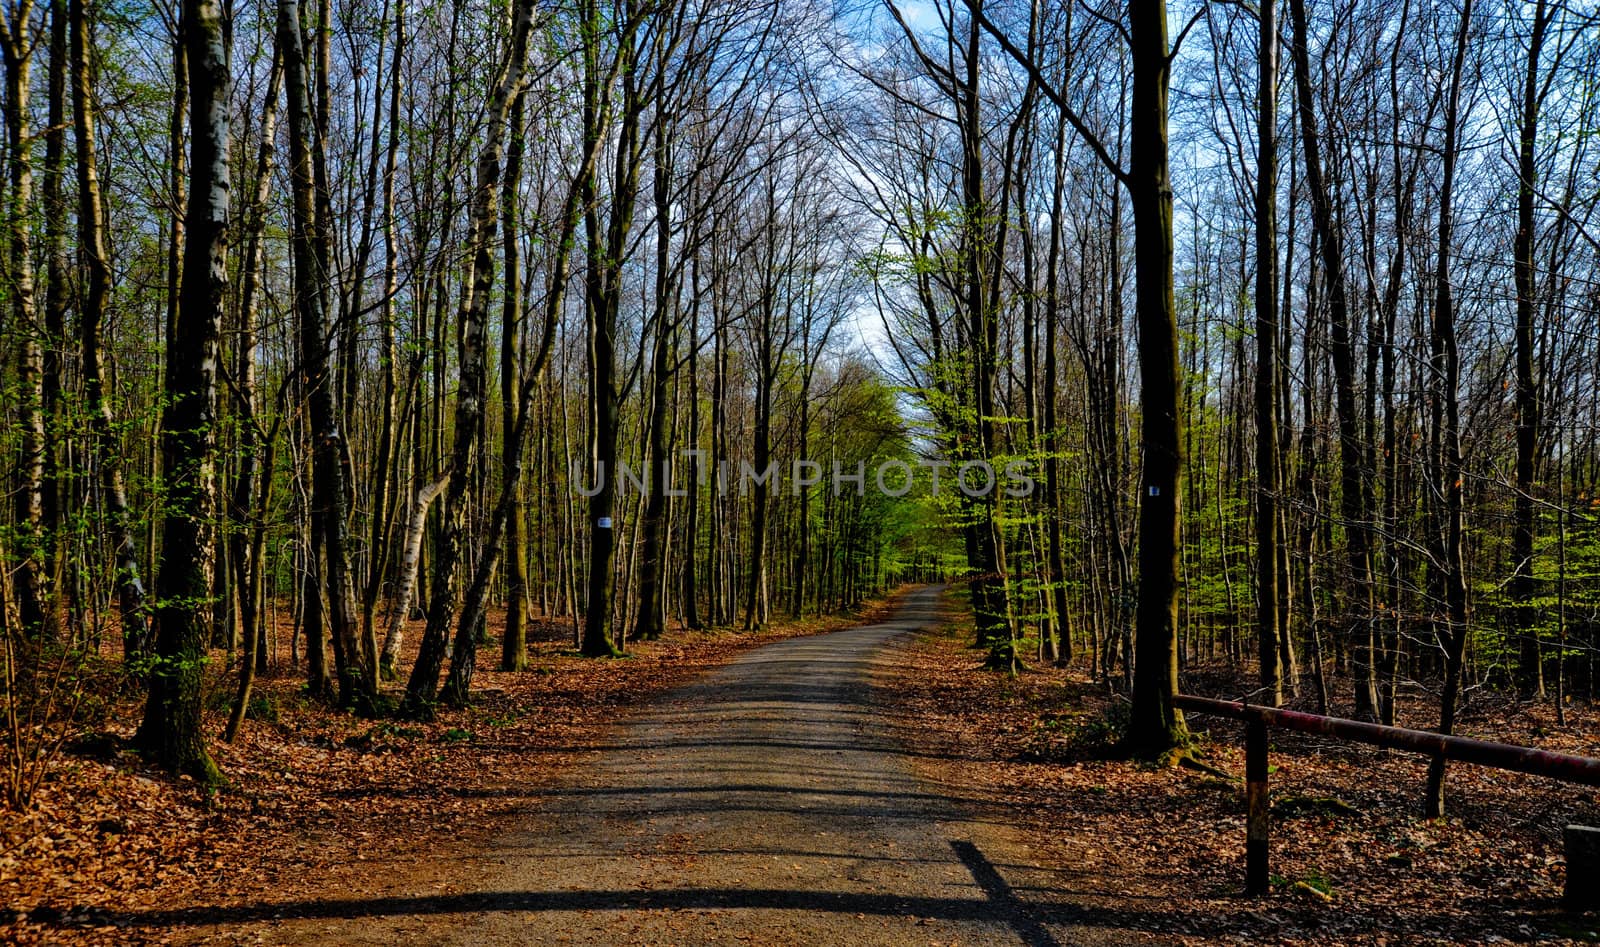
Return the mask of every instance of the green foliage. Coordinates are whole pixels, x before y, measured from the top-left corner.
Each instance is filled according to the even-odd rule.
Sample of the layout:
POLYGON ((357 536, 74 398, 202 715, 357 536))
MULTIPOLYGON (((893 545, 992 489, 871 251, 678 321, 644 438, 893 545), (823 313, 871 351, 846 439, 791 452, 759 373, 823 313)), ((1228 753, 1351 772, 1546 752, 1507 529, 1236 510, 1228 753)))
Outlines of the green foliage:
POLYGON ((500 728, 512 726, 521 719, 521 714, 514 709, 508 709, 502 713, 496 714, 487 714, 484 718, 484 723, 491 727, 500 728))
POLYGON ((1273 886, 1307 894, 1319 900, 1327 900, 1332 898, 1334 891, 1332 883, 1319 869, 1312 868, 1297 879, 1292 879, 1278 875, 1271 875, 1270 882, 1273 886))
POLYGON ((1487 670, 1505 679, 1519 663, 1522 635, 1537 635, 1546 658, 1579 658, 1594 642, 1600 627, 1600 521, 1593 512, 1595 502, 1581 496, 1569 505, 1563 543, 1559 509, 1541 507, 1535 526, 1536 541, 1531 569, 1535 594, 1526 601, 1518 601, 1505 574, 1479 572, 1473 585, 1474 609, 1479 618, 1469 629, 1472 651, 1487 670), (1567 645, 1561 645, 1564 627, 1567 645))
POLYGON ((1099 713, 1071 711, 1041 715, 1035 721, 1024 743, 1022 754, 1025 758, 1048 762, 1061 762, 1087 758, 1092 759, 1110 758, 1116 755, 1129 725, 1130 705, 1118 700, 1099 713))

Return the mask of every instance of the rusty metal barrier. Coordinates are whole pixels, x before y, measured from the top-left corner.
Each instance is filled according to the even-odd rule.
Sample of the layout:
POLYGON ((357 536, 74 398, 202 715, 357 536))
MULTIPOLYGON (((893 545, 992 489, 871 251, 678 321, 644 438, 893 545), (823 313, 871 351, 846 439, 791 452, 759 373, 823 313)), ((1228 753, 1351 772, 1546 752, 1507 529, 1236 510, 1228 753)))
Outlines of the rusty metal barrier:
POLYGON ((1488 767, 1537 775, 1560 781, 1600 787, 1600 759, 1561 754, 1527 747, 1286 710, 1266 706, 1179 694, 1174 703, 1184 711, 1232 718, 1246 722, 1247 869, 1246 892, 1251 895, 1265 894, 1269 885, 1270 808, 1268 798, 1268 727, 1275 727, 1488 767))

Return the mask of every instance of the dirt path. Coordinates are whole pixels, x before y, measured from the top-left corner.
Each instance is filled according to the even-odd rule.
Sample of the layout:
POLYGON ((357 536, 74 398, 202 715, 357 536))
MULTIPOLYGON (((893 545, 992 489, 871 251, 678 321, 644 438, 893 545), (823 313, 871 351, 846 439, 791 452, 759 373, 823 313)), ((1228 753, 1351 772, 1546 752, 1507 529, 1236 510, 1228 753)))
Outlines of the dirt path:
POLYGON ((936 589, 914 593, 891 622, 764 646, 646 708, 618 731, 618 740, 544 796, 521 829, 475 857, 442 859, 379 881, 368 895, 225 909, 210 917, 185 912, 202 940, 229 942, 395 944, 625 943, 630 944, 1045 944, 1126 939, 1113 930, 1046 927, 1025 900, 1057 901, 1044 911, 1062 916, 1051 873, 1026 864, 1021 845, 1002 828, 969 818, 970 808, 919 783, 871 692, 871 679, 891 656, 893 641, 938 619, 936 589))

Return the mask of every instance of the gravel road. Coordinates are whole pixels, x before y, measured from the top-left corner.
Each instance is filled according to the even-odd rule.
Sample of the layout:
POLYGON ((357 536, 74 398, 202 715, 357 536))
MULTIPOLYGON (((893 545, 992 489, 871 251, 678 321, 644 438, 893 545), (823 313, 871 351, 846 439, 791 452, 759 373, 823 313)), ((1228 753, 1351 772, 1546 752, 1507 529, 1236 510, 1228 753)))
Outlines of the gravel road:
POLYGON ((476 857, 443 860, 397 879, 382 896, 297 904, 285 916, 210 932, 210 938, 274 943, 423 944, 1049 944, 1100 940, 1112 932, 1047 928, 1027 906, 1031 891, 1050 902, 1050 873, 1030 865, 1001 828, 967 816, 968 808, 919 781, 871 692, 873 675, 892 659, 896 640, 938 620, 937 588, 914 592, 890 622, 762 646, 639 711, 596 758, 545 794, 522 826, 476 857))

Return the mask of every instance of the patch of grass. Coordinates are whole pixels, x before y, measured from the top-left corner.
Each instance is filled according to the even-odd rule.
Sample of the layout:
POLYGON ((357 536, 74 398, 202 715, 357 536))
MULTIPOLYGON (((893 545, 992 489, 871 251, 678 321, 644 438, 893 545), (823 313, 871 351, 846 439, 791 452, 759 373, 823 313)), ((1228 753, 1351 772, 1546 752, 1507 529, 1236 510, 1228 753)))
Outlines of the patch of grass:
POLYGON ((516 710, 508 710, 501 714, 490 714, 484 717, 484 723, 490 727, 501 728, 511 726, 518 722, 521 716, 516 710))
POLYGON ((1114 755, 1128 725, 1129 710, 1127 703, 1115 702, 1102 713, 1047 713, 1039 716, 1025 740, 1021 754, 1022 758, 1044 762, 1056 762, 1087 758, 1108 758, 1114 755))
POLYGON ((440 737, 441 742, 452 743, 472 742, 476 739, 476 735, 472 731, 460 728, 453 727, 444 731, 440 737))
POLYGON ((365 752, 398 752, 403 742, 417 739, 425 736, 425 731, 419 728, 405 726, 391 722, 383 722, 373 726, 362 733, 346 738, 344 744, 349 747, 365 752))
POLYGON ((1360 810, 1343 800, 1333 797, 1318 797, 1299 795, 1285 797, 1272 805, 1272 814, 1277 817, 1285 818, 1308 817, 1343 818, 1359 815, 1360 810))
POLYGON ((1271 876, 1270 881, 1273 886, 1287 889, 1291 892, 1322 901, 1332 900, 1335 891, 1331 882, 1319 869, 1312 868, 1296 880, 1277 875, 1271 876))
POLYGON ((269 696, 259 695, 251 698, 246 707, 245 719, 275 724, 279 722, 279 713, 276 705, 269 696))

